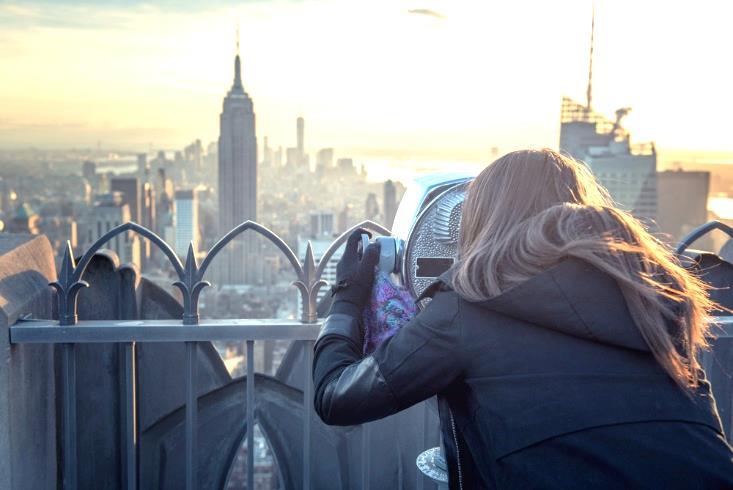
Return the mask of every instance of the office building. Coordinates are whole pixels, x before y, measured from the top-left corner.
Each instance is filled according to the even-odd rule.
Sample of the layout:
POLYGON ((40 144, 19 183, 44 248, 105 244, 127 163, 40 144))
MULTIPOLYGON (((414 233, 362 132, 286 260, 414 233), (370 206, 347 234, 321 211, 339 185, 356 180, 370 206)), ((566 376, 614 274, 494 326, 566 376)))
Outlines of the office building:
POLYGON ((306 163, 304 143, 304 117, 298 117, 296 122, 297 136, 297 144, 298 164, 302 166, 306 163))
POLYGON ((141 153, 137 155, 137 169, 138 177, 142 182, 146 182, 149 178, 150 170, 150 166, 148 162, 146 153, 141 153))
MULTIPOLYGON (((124 200, 123 192, 118 191, 97 196, 97 201, 90 211, 90 215, 86 221, 86 232, 84 249, 86 249, 103 235, 119 225, 130 221, 131 217, 129 205, 124 200)), ((113 237, 105 246, 116 253, 121 263, 130 263, 141 264, 141 241, 138 235, 131 232, 126 232, 113 237)))
POLYGON ((139 180, 137 177, 113 177, 110 182, 110 192, 120 192, 122 195, 123 202, 129 206, 130 212, 130 220, 140 224, 141 220, 141 194, 139 180))
MULTIPOLYGON (((694 229, 708 221, 707 201, 710 190, 710 172, 698 171, 671 170, 657 173, 658 199, 658 228, 664 238, 672 244, 675 244, 694 229)), ((695 243, 694 248, 712 250, 711 235, 707 236, 695 243)))
POLYGON ((182 257, 186 256, 190 242, 194 248, 194 252, 197 252, 201 241, 199 221, 199 203, 197 193, 195 189, 188 189, 175 191, 175 198, 174 213, 175 217, 174 224, 175 233, 174 248, 177 254, 182 257))
POLYGON ((334 216, 332 213, 322 212, 315 212, 310 214, 310 237, 314 239, 321 238, 332 238, 334 234, 334 216))

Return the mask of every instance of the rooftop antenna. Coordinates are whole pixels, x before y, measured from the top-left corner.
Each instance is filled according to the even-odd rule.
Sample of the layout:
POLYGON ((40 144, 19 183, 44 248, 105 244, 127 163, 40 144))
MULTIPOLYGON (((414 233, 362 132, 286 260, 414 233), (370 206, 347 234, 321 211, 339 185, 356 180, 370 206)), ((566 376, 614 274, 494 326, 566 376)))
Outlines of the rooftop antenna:
POLYGON ((594 41, 595 19, 595 1, 592 4, 592 12, 591 33, 590 46, 589 65, 589 69, 587 91, 587 103, 586 107, 589 112, 592 110, 592 75, 593 61, 594 41))
POLYGON ((232 88, 239 91, 243 90, 241 78, 241 64, 239 50, 239 21, 237 21, 236 26, 236 48, 235 63, 234 84, 232 88))

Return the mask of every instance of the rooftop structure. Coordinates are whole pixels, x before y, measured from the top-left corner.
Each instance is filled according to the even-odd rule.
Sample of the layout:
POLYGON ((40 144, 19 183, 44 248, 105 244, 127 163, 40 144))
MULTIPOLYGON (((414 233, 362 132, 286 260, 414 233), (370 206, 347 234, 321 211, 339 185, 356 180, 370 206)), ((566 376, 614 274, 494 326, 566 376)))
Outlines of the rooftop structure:
MULTIPOLYGON (((375 488, 436 489, 436 485, 418 472, 414 459, 424 450, 439 445, 437 413, 429 400, 382 420, 354 427, 327 427, 313 414, 311 372, 313 342, 320 328, 316 299, 326 285, 329 266, 352 230, 348 230, 318 253, 307 242, 301 259, 279 237, 259 224, 245 221, 212 247, 199 265, 191 247, 182 262, 171 246, 151 231, 134 223, 124 223, 99 237, 77 261, 68 248, 57 271, 53 254, 45 236, 0 235, 0 327, 6 331, 0 342, 0 456, 0 488, 16 489, 27 488, 229 488, 246 483, 247 488, 375 488), (198 319, 199 294, 206 285, 207 271, 227 244, 241 234, 255 232, 266 238, 293 268, 303 309, 300 319, 198 319), (121 266, 116 254, 101 250, 104 245, 130 232, 148 239, 171 264, 182 303, 140 275, 134 267, 121 266), (255 357, 262 342, 285 342, 289 345, 275 374, 269 376, 256 371, 255 357), (232 378, 212 343, 220 341, 238 343, 245 366, 241 377, 232 378), (49 282, 55 287, 55 298, 50 295, 49 282)), ((431 203, 415 222, 419 239, 454 243, 451 222, 456 208, 433 202, 435 195, 446 196, 446 205, 456 205, 455 195, 434 184, 420 195, 412 194, 399 209, 395 230, 407 229, 409 215, 420 211, 423 200, 431 203)), ((733 323, 723 317, 721 335, 703 360, 727 431, 733 422, 731 367, 733 347, 733 323)), ((713 285, 731 281, 733 266, 707 254, 697 259, 713 285)), ((406 264, 436 250, 433 242, 411 247, 406 264)), ((715 301, 733 308, 733 296, 727 288, 714 288, 715 301)), ((715 227, 733 235, 733 229, 714 223, 690 235, 689 241, 715 227)), ((386 236, 390 231, 369 221, 356 225, 386 236)))

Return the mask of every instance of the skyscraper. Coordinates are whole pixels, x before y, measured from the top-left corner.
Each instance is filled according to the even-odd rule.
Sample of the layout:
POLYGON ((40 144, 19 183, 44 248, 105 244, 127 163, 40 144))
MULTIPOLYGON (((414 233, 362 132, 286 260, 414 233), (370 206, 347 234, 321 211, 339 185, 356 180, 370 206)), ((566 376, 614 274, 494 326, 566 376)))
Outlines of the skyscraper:
POLYGON ((392 180, 387 180, 384 184, 383 189, 384 203, 383 201, 384 213, 384 221, 383 225, 389 228, 392 227, 397 208, 396 187, 392 180))
POLYGON ((138 175, 139 179, 140 178, 143 183, 147 181, 149 177, 150 167, 147 160, 147 153, 141 153, 137 155, 138 175))
POLYGON ((298 117, 296 122, 297 130, 297 144, 298 164, 302 166, 305 162, 304 136, 304 117, 298 117))
POLYGON ((298 168, 303 167, 309 167, 309 156, 305 153, 304 142, 304 117, 298 117, 296 121, 296 147, 288 147, 286 150, 286 165, 289 166, 298 168))
POLYGON ((128 204, 130 213, 130 220, 140 224, 141 220, 141 195, 139 179, 136 177, 112 177, 110 184, 110 192, 121 192, 123 196, 123 202, 128 204))
POLYGON ((197 253, 200 242, 199 217, 199 202, 196 189, 176 190, 175 197, 175 251, 180 257, 185 257, 189 247, 189 243, 193 243, 194 249, 197 253))
MULTIPOLYGON (((257 186, 257 145, 255 133, 255 117, 252 100, 244 90, 241 78, 241 63, 237 46, 234 68, 234 82, 223 102, 223 109, 220 116, 220 133, 218 146, 219 232, 223 234, 246 220, 256 220, 257 186)), ((240 284, 252 282, 252 267, 247 266, 254 252, 254 238, 251 231, 237 240, 218 259, 220 267, 220 284, 240 284)))

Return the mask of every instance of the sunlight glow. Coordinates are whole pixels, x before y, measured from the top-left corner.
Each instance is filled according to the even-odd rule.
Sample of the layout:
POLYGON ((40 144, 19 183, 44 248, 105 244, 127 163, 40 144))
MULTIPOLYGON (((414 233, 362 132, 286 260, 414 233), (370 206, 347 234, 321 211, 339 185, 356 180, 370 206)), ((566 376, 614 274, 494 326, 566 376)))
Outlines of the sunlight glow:
MULTIPOLYGON (((94 145, 99 139, 109 145, 176 146, 194 138, 215 139, 221 99, 231 82, 236 20, 240 21, 244 84, 256 103, 258 134, 289 145, 294 138, 293 119, 302 114, 309 120, 309 139, 368 153, 383 149, 457 159, 486 160, 491 147, 557 146, 559 103, 563 93, 583 100, 586 80, 590 6, 589 0, 494 2, 477 1, 431 2, 328 0, 289 2, 263 0, 234 7, 160 7, 143 3, 127 8, 39 2, 0 5, 0 145, 94 145), (409 10, 428 10, 440 15, 415 14, 409 10)), ((637 140, 655 140, 661 149, 704 149, 733 152, 727 119, 733 108, 729 87, 727 3, 710 1, 691 6, 671 2, 622 0, 597 3, 594 99, 598 110, 610 114, 621 105, 635 108, 626 122, 637 140)))

